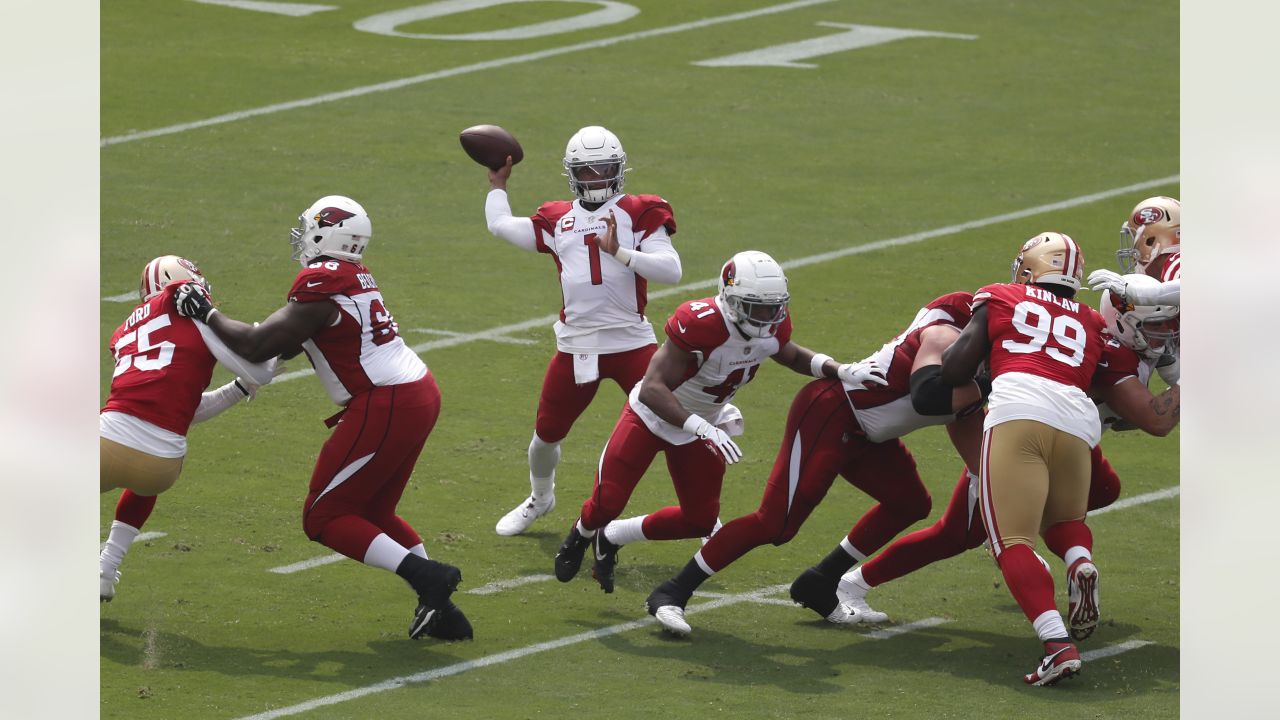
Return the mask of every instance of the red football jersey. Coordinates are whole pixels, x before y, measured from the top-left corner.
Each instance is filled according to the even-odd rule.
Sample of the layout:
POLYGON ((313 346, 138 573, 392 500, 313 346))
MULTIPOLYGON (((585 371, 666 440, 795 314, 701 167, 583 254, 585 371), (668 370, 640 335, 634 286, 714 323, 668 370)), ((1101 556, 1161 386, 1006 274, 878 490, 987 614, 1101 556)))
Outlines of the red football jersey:
POLYGON ((194 321, 178 314, 173 297, 180 283, 174 283, 149 300, 137 306, 111 337, 107 347, 116 360, 109 396, 101 412, 114 411, 135 417, 179 435, 186 435, 204 391, 210 383, 216 359, 208 348, 194 321))
POLYGON ((1141 358, 1135 351, 1122 345, 1118 340, 1108 336, 1105 340, 1101 356, 1098 362, 1092 381, 1093 388, 1104 388, 1112 386, 1128 377, 1138 377, 1141 358))
POLYGON ((1180 250, 1169 254, 1161 271, 1159 279, 1163 282, 1167 282, 1181 277, 1181 265, 1180 250))
POLYGON ((951 325, 962 331, 967 325, 972 317, 973 294, 965 292, 953 292, 935 299, 921 308, 907 328, 868 359, 874 359, 885 372, 888 385, 882 386, 872 383, 863 388, 849 391, 850 401, 855 408, 872 408, 909 396, 911 370, 921 343, 920 334, 926 328, 942 324, 951 325))
POLYGON ((1103 335, 1104 322, 1099 312, 1077 300, 1058 297, 1048 290, 1033 285, 1013 284, 994 284, 981 289, 974 295, 974 308, 986 303, 988 336, 991 343, 989 363, 993 379, 1010 372, 1025 373, 1087 391, 1105 342, 1103 335))
POLYGON ((294 302, 332 302, 339 310, 337 322, 320 330, 302 346, 333 401, 344 406, 353 396, 370 390, 374 387, 413 382, 425 376, 427 368, 418 355, 408 348, 398 334, 398 326, 386 307, 376 282, 366 266, 343 260, 326 259, 313 262, 299 271, 287 298, 294 302))

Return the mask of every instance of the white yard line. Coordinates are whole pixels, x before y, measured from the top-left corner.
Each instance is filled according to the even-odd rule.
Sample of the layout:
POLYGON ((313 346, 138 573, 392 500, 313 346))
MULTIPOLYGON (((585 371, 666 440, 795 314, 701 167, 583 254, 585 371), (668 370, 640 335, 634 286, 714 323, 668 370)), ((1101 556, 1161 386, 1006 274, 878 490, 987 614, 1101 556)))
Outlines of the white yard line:
POLYGON ((537 574, 535 575, 525 576, 512 579, 494 582, 465 592, 468 594, 481 595, 493 594, 501 591, 518 587, 528 584, 547 581, 553 579, 553 575, 543 574, 537 574))
MULTIPOLYGON (((458 337, 464 335, 464 333, 439 329, 423 328, 412 328, 407 331, 448 337, 458 337)), ((536 340, 499 336, 487 339, 500 343, 522 345, 531 345, 538 344, 536 340)))
POLYGON ((949 622, 949 620, 937 617, 931 617, 908 623, 872 631, 865 633, 865 636, 882 640, 887 639, 916 630, 940 625, 949 622))
POLYGON ((1152 641, 1140 640, 1133 640, 1082 653, 1080 658, 1084 661, 1090 661, 1119 654, 1146 646, 1154 644, 1152 641))
POLYGON ((436 80, 465 75, 485 70, 527 63, 575 52, 600 48, 631 41, 666 35, 779 13, 834 1, 830 0, 798 0, 793 2, 606 38, 431 72, 419 75, 262 107, 229 113, 201 120, 105 138, 99 143, 103 147, 233 122, 254 117, 268 115, 386 91, 396 90, 436 80))
POLYGON ((167 536, 167 532, 144 532, 135 537, 133 541, 135 543, 141 541, 147 541, 160 538, 167 536))
POLYGON ((312 568, 330 564, 346 559, 344 555, 337 553, 329 555, 321 556, 284 566, 269 569, 269 572, 280 574, 288 574, 312 568))
POLYGON ((1088 513, 1089 518, 1105 513, 1151 502, 1175 497, 1180 494, 1180 485, 1157 491, 1151 492, 1117 501, 1111 505, 1088 513))

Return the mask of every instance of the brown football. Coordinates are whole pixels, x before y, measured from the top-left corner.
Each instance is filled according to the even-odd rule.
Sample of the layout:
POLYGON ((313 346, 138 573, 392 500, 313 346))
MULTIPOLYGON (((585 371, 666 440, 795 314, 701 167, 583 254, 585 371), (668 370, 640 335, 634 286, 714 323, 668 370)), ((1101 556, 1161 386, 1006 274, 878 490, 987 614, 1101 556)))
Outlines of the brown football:
POLYGON ((470 127, 462 131, 459 136, 460 144, 469 156, 478 163, 494 170, 501 168, 505 164, 507 156, 511 156, 514 164, 520 163, 523 158, 523 150, 516 138, 500 126, 484 124, 470 127))

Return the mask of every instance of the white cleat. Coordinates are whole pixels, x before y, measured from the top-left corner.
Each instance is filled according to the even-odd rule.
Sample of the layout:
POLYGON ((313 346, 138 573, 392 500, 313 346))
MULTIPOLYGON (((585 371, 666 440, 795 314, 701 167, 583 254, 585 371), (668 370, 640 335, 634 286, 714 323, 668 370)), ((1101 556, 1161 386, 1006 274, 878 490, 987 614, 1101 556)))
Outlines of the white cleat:
POLYGON ((668 605, 657 608, 654 615, 661 626, 669 633, 682 637, 690 636, 691 626, 684 620, 684 609, 674 605, 668 605))
POLYGON ((871 624, 877 624, 886 622, 890 619, 886 613, 872 609, 866 601, 866 591, 851 579, 853 572, 843 575, 838 583, 836 592, 837 598, 841 605, 854 611, 860 616, 860 622, 871 624))
POLYGON ((116 586, 120 579, 121 575, 120 571, 116 571, 109 575, 104 575, 100 573, 100 602, 111 602, 116 593, 116 586))
POLYGON ((539 518, 551 512, 556 506, 555 496, 551 495, 544 503, 538 502, 531 496, 501 518, 495 526, 496 533, 502 536, 511 536, 518 535, 524 532, 539 518))
POLYGON ((864 620, 855 608, 844 604, 839 604, 825 619, 834 624, 851 625, 858 624, 864 620))
POLYGON ((848 602, 843 604, 843 606, 858 614, 862 623, 871 624, 877 624, 884 623, 889 621, 889 617, 886 613, 875 610, 868 605, 864 597, 856 597, 848 602))

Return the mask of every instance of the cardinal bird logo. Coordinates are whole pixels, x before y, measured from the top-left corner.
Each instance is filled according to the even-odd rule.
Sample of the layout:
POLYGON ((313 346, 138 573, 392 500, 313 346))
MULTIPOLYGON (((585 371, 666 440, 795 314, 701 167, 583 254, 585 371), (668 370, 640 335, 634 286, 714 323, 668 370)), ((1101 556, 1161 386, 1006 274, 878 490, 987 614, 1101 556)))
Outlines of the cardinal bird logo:
POLYGON ((318 212, 314 218, 319 228, 337 226, 347 219, 354 217, 356 215, 349 211, 333 207, 327 207, 318 212))
POLYGON ((722 271, 722 279, 724 286, 728 287, 735 285, 736 273, 735 263, 731 261, 725 265, 722 271))

